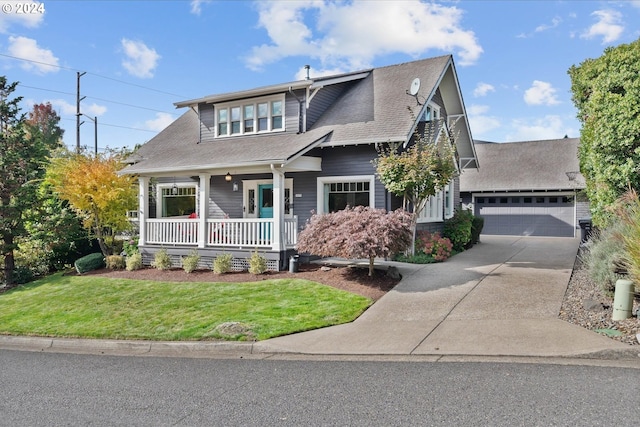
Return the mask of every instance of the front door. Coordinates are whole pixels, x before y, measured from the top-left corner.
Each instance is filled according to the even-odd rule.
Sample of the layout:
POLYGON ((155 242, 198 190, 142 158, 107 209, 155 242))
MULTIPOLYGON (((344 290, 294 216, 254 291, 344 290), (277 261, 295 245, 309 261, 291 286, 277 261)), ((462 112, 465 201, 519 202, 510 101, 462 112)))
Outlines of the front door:
POLYGON ((273 184, 262 184, 258 186, 258 203, 259 209, 258 213, 260 218, 273 218, 273 184))

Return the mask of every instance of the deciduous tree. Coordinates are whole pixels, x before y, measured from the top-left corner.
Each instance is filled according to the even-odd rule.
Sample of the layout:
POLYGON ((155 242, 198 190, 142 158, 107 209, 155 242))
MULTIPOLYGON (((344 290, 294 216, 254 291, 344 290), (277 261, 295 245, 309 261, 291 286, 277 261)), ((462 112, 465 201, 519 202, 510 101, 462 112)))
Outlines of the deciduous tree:
POLYGON ((349 207, 340 211, 324 214, 314 214, 298 236, 297 251, 304 252, 324 257, 334 256, 355 259, 364 258, 369 259, 369 276, 373 276, 374 268, 374 261, 376 257, 386 257, 405 250, 412 244, 411 228, 412 214, 400 209, 392 212, 368 207, 358 206, 353 208, 349 207))
POLYGON ((393 194, 403 198, 405 209, 410 209, 415 213, 411 222, 412 242, 410 250, 413 255, 414 250, 415 235, 417 220, 417 214, 423 210, 429 198, 445 187, 454 177, 457 171, 454 158, 455 151, 453 138, 439 119, 424 123, 425 128, 424 132, 415 132, 413 144, 406 149, 401 146, 393 145, 380 150, 378 158, 373 161, 378 177, 387 190, 393 194))
POLYGON ((111 251, 105 238, 110 234, 127 230, 130 226, 126 216, 126 211, 136 207, 137 199, 137 190, 134 184, 134 178, 128 175, 118 175, 118 171, 124 166, 122 162, 123 154, 111 152, 94 156, 84 153, 76 153, 67 151, 53 159, 47 171, 47 181, 60 198, 68 201, 71 207, 82 217, 85 228, 98 240, 101 250, 105 256, 111 255, 111 251))
POLYGON ((586 189, 590 202, 594 225, 606 226, 612 217, 608 207, 614 204, 615 200, 631 188, 640 189, 640 39, 633 43, 607 48, 600 58, 584 60, 579 66, 572 66, 568 72, 571 78, 573 101, 578 111, 578 118, 582 124, 579 151, 580 169, 586 180, 586 189))

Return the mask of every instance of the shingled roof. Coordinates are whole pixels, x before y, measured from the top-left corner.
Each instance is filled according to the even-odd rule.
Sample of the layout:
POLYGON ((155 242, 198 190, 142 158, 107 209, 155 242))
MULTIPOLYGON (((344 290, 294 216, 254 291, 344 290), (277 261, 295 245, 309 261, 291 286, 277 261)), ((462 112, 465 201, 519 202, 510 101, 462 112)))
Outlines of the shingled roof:
POLYGON ((478 158, 482 166, 480 169, 464 171, 460 177, 460 188, 462 192, 519 191, 538 191, 582 189, 585 185, 584 177, 578 173, 574 180, 568 179, 572 172, 579 172, 578 152, 579 138, 563 138, 561 139, 500 143, 475 141, 475 147, 478 158))
POLYGON ((191 107, 187 112, 139 149, 131 159, 132 164, 121 172, 133 174, 143 174, 220 169, 228 167, 275 163, 284 164, 317 146, 362 144, 409 141, 416 121, 408 110, 410 106, 416 115, 425 103, 433 97, 439 87, 445 87, 443 97, 448 115, 463 118, 458 147, 460 157, 476 159, 451 55, 438 57, 351 73, 259 88, 233 93, 217 95, 176 103, 178 107, 191 107), (239 136, 200 143, 198 114, 194 111, 200 103, 210 103, 258 94, 287 92, 287 87, 317 89, 346 79, 354 84, 333 103, 305 133, 286 132, 269 134, 239 136), (407 94, 408 87, 416 77, 421 81, 420 88, 415 98, 407 94))

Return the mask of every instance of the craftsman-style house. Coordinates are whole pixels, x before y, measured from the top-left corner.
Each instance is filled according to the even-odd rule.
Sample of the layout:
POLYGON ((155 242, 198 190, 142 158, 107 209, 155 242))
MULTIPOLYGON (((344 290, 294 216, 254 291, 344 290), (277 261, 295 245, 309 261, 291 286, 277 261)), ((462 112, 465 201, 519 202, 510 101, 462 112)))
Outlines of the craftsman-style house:
MULTIPOLYGON (((348 206, 363 205, 390 210, 400 207, 401 201, 387 192, 376 176, 372 160, 378 156, 377 149, 386 144, 410 144, 416 130, 436 127, 442 131, 434 133, 454 136, 459 169, 478 166, 453 60, 450 55, 413 62, 226 93, 176 103, 176 107, 187 109, 182 116, 137 150, 122 173, 138 175, 139 181, 139 245, 145 264, 151 263, 155 251, 165 248, 178 264, 180 257, 195 248, 200 252, 203 264, 210 266, 213 258, 224 252, 234 254, 235 269, 244 269, 252 252, 257 251, 266 258, 272 271, 283 268, 296 245, 297 235, 313 212, 322 213, 339 210, 348 206)), ((419 216, 423 227, 439 227, 460 203, 457 179, 432 200, 419 216)))

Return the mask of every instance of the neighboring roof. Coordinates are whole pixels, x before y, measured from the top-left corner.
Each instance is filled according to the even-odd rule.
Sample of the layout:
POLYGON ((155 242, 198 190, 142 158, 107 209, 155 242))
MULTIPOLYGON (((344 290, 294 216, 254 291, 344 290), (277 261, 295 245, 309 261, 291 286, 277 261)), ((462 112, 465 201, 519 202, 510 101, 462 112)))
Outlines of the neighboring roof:
POLYGON ((564 138, 560 139, 502 143, 475 141, 475 147, 477 155, 482 167, 476 170, 468 170, 463 172, 460 177, 460 191, 465 192, 519 191, 539 191, 581 189, 585 186, 584 178, 578 173, 575 180, 570 180, 568 173, 579 172, 578 152, 579 138, 564 138))
POLYGON ((451 55, 448 55, 367 70, 317 78, 206 97, 177 103, 178 107, 191 107, 188 111, 138 150, 136 158, 130 158, 133 163, 121 172, 135 174, 167 173, 171 171, 202 171, 220 168, 254 164, 285 163, 320 144, 324 146, 397 142, 407 142, 413 134, 416 119, 440 87, 447 113, 453 119, 463 117, 462 126, 457 125, 453 132, 460 136, 456 142, 460 158, 475 159, 467 164, 476 167, 475 154, 451 55), (352 82, 350 87, 323 113, 308 131, 298 134, 287 132, 222 138, 197 144, 200 139, 197 109, 198 104, 221 102, 274 93, 281 93, 290 89, 306 89, 309 97, 325 86, 345 82, 352 82), (407 90, 415 78, 420 78, 420 88, 415 97, 408 94, 407 90))
POLYGON ((190 109, 148 143, 139 148, 128 160, 134 164, 123 169, 121 173, 134 174, 204 171, 222 168, 249 166, 260 164, 268 165, 270 164, 279 165, 290 161, 321 143, 327 135, 316 132, 309 132, 300 135, 284 133, 238 138, 227 138, 215 143, 199 143, 199 124, 197 112, 190 109))

